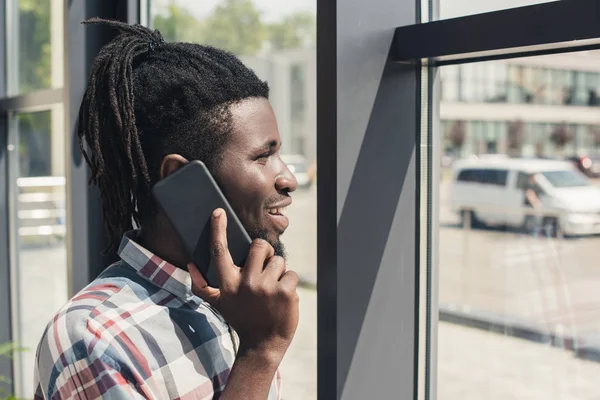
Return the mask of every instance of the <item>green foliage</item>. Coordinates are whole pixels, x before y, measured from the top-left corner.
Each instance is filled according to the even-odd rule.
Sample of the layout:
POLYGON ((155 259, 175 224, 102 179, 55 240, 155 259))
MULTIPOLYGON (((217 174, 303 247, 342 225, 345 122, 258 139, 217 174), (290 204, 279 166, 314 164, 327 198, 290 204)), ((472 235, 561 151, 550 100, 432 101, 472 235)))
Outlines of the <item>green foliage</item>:
POLYGON ((268 32, 268 39, 273 50, 278 50, 311 47, 315 46, 316 42, 316 23, 314 14, 306 12, 294 13, 283 18, 282 22, 273 23, 267 26, 268 32))
POLYGON ((171 0, 164 13, 155 15, 153 21, 153 28, 160 31, 166 41, 173 42, 178 41, 193 42, 197 42, 202 35, 202 27, 199 21, 184 9, 176 5, 175 1, 171 0))
POLYGON ((204 43, 215 47, 227 49, 237 55, 251 55, 256 53, 261 49, 266 36, 266 29, 261 20, 260 12, 251 0, 225 0, 217 6, 211 15, 204 20, 202 26, 204 43))
POLYGON ((51 55, 50 32, 50 1, 44 0, 18 0, 19 14, 19 88, 20 92, 26 92, 38 89, 49 88, 51 85, 51 55))
POLYGON ((260 11, 251 0, 222 0, 207 18, 198 19, 193 16, 184 8, 178 5, 176 0, 170 0, 167 6, 153 17, 153 28, 159 29, 167 41, 186 41, 204 44, 226 49, 238 55, 255 55, 266 47, 275 50, 280 50, 307 47, 314 47, 316 40, 316 23, 314 14, 306 12, 299 12, 285 16, 281 21, 270 23, 264 22, 260 11))
MULTIPOLYGON (((12 359, 15 352, 26 351, 27 349, 19 346, 12 342, 7 342, 0 345, 0 357, 12 359)), ((4 376, 0 376, 0 400, 18 400, 17 398, 9 394, 9 390, 5 387, 11 385, 11 380, 4 376)))

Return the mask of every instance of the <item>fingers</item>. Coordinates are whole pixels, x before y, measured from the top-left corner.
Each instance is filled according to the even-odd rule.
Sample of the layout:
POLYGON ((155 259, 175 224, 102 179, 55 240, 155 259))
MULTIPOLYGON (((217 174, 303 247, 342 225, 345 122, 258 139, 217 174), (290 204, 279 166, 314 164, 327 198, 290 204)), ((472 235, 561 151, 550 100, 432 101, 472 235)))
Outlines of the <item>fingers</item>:
POLYGON ((267 264, 264 269, 263 274, 266 278, 275 282, 279 281, 279 280, 286 271, 286 263, 284 258, 279 256, 273 256, 267 260, 267 264))
POLYGON ((201 298, 205 301, 212 305, 216 305, 219 299, 220 295, 220 290, 209 286, 204 278, 197 268, 194 263, 189 263, 187 266, 189 272, 192 279, 192 287, 194 294, 201 298))
POLYGON ((235 266, 228 248, 227 237, 227 216, 223 209, 218 209, 213 212, 211 222, 211 253, 213 261, 218 270, 221 286, 229 282, 234 278, 235 266))
POLYGON ((295 293, 299 280, 298 276, 294 271, 288 270, 283 275, 279 280, 280 284, 284 289, 285 290, 290 291, 294 291, 295 293))
POLYGON ((245 265, 243 269, 243 273, 246 277, 250 277, 258 275, 262 273, 265 261, 274 255, 274 250, 272 246, 266 241, 261 239, 257 239, 252 242, 247 259, 245 265))

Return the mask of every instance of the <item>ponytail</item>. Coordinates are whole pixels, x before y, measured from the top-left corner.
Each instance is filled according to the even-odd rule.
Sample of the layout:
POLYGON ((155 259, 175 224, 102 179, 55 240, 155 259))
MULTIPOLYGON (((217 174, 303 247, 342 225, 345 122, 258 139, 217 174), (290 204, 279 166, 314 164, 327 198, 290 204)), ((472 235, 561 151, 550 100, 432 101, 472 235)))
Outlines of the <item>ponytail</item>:
POLYGON ((135 119, 132 71, 134 59, 139 56, 153 50, 165 41, 158 31, 152 31, 140 25, 128 25, 122 22, 91 18, 83 24, 103 24, 118 29, 120 33, 118 37, 102 49, 93 64, 92 71, 79 113, 78 136, 81 150, 92 172, 90 183, 98 186, 102 198, 103 214, 110 240, 106 251, 115 247, 116 242, 123 233, 133 228, 131 220, 141 223, 134 194, 140 190, 149 192, 150 178, 135 119), (85 150, 83 138, 93 149, 90 154, 85 150))

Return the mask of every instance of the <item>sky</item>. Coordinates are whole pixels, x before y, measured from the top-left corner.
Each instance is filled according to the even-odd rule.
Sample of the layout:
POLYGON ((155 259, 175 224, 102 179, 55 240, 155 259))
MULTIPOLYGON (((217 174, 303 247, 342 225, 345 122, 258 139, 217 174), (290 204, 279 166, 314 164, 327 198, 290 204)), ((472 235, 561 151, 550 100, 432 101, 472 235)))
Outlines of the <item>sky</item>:
MULTIPOLYGON (((279 20, 285 15, 293 12, 302 11, 308 11, 316 14, 316 0, 253 0, 258 9, 263 13, 264 20, 268 22, 279 20)), ((209 14, 221 0, 175 0, 176 4, 188 10, 196 17, 201 18, 209 14)), ((158 5, 164 5, 169 4, 169 0, 152 0, 153 6, 158 5)))
POLYGON ((444 19, 493 11, 536 4, 549 2, 558 0, 440 0, 440 17, 444 19))

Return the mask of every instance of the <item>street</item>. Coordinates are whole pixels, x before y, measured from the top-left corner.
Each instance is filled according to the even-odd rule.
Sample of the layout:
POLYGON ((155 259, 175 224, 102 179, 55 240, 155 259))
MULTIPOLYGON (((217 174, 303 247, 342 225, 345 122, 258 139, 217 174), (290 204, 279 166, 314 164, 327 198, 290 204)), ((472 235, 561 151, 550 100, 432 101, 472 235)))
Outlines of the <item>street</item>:
POLYGON ((448 183, 443 183, 440 190, 439 289, 440 304, 466 310, 470 309, 495 315, 522 319, 548 332, 563 331, 575 336, 593 332, 600 333, 600 269, 597 262, 600 237, 594 236, 567 239, 535 238, 529 235, 492 229, 477 229, 465 230, 460 225, 458 216, 451 213, 447 207, 448 183))

